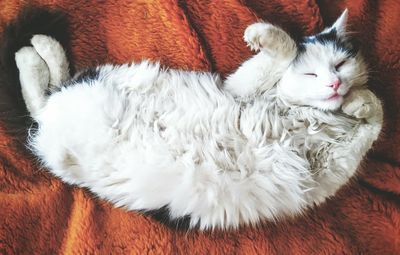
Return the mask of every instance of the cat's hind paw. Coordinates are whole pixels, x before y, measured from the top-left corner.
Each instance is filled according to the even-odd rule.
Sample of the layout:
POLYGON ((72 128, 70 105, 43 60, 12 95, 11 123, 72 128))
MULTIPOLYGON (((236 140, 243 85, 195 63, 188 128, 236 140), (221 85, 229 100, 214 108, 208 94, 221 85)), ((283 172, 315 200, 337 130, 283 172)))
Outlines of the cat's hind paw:
POLYGON ((32 37, 31 43, 37 52, 40 56, 46 63, 49 69, 50 73, 50 86, 59 87, 65 81, 69 79, 69 64, 67 60, 65 52, 63 48, 60 43, 51 37, 46 35, 37 34, 32 37))
POLYGON ((16 64, 19 70, 20 78, 24 79, 21 82, 23 87, 25 85, 30 87, 33 86, 38 86, 38 89, 42 90, 46 90, 48 87, 49 76, 49 72, 48 68, 46 64, 33 47, 24 47, 15 53, 15 58, 16 64))
POLYGON ((45 100, 45 91, 48 89, 49 79, 50 76, 48 67, 42 58, 41 58, 33 47, 22 47, 15 55, 15 59, 17 67, 18 68, 22 94, 28 110, 34 115, 38 110, 42 108, 45 100))

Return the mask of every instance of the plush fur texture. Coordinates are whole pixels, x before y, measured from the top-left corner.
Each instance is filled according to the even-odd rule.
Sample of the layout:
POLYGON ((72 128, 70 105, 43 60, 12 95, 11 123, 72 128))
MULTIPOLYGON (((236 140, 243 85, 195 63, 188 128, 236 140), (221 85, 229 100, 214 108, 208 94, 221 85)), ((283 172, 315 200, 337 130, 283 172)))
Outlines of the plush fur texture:
POLYGON ((246 29, 244 39, 253 49, 263 51, 244 63, 224 83, 220 77, 211 73, 166 69, 146 61, 119 66, 105 65, 81 73, 70 79, 68 62, 63 48, 57 41, 46 35, 33 35, 30 46, 21 48, 15 55, 23 96, 28 110, 39 127, 30 130, 29 146, 51 172, 66 182, 88 188, 97 195, 129 210, 150 211, 166 208, 171 220, 189 218, 189 227, 202 229, 231 228, 297 215, 308 207, 325 201, 353 176, 364 156, 378 136, 381 128, 383 115, 380 101, 368 90, 362 87, 367 82, 367 70, 359 53, 351 54, 345 34, 347 15, 346 10, 335 24, 317 36, 327 37, 326 41, 304 42, 300 51, 291 37, 281 29, 267 23, 256 23, 246 29), (344 100, 343 111, 331 112, 338 110, 344 100))
MULTIPOLYGON (((369 86, 385 100, 386 129, 363 169, 363 175, 353 181, 325 204, 313 209, 306 215, 295 220, 263 225, 258 228, 243 228, 238 232, 193 233, 179 233, 168 229, 146 217, 136 213, 114 208, 103 200, 97 199, 84 189, 69 186, 34 166, 27 156, 16 149, 13 140, 1 131, 1 224, 0 231, 3 249, 6 254, 20 254, 27 250, 42 253, 153 253, 186 254, 191 253, 232 254, 237 253, 280 254, 284 253, 307 254, 397 254, 396 236, 398 236, 398 180, 396 167, 398 138, 396 130, 398 88, 396 74, 395 54, 397 33, 393 33, 398 24, 396 3, 360 1, 319 3, 320 9, 313 1, 295 2, 289 1, 247 2, 226 1, 222 4, 191 1, 182 1, 176 10, 173 3, 166 1, 151 4, 147 6, 107 1, 100 5, 90 5, 83 1, 45 1, 34 1, 37 4, 61 8, 67 12, 72 24, 73 52, 79 70, 94 63, 139 61, 143 58, 155 58, 155 54, 168 66, 205 70, 212 69, 221 72, 230 72, 250 54, 239 36, 247 25, 256 21, 256 15, 292 31, 309 34, 320 31, 322 24, 330 25, 347 5, 350 9, 352 30, 358 32, 354 36, 363 42, 362 47, 373 72, 369 86), (146 36, 139 38, 131 31, 138 31, 146 36), (145 11, 148 18, 136 14, 145 11), (176 35, 175 28, 183 32, 176 35), (197 52, 195 45, 202 49, 197 52), (156 28, 156 33, 148 27, 156 28), (179 8, 185 11, 183 15, 179 8), (133 11, 140 8, 140 12, 133 11)), ((20 6, 19 1, 7 1, 2 4, 0 22, 2 26, 15 16, 20 6)))

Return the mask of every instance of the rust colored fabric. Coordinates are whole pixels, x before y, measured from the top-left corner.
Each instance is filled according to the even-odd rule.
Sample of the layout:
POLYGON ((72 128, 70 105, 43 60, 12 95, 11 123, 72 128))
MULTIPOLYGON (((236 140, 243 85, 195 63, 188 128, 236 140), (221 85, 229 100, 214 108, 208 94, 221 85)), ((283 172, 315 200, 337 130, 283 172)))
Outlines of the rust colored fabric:
MULTIPOLYGON (((370 87, 383 99, 385 107, 385 129, 375 148, 363 165, 360 175, 325 204, 308 212, 302 217, 278 223, 266 223, 257 227, 248 227, 235 231, 204 233, 196 232, 184 233, 171 230, 149 218, 136 213, 114 208, 108 203, 97 199, 86 190, 66 185, 35 165, 31 155, 6 133, 3 123, 0 123, 0 254, 400 254, 400 110, 400 15, 400 2, 396 0, 375 1, 371 0, 324 1, 308 0, 272 0, 268 1, 244 0, 154 0, 150 1, 136 0, 102 1, 70 0, 34 0, 28 2, 34 5, 60 9, 67 13, 72 27, 72 55, 77 69, 107 62, 120 63, 147 58, 160 61, 164 64, 172 67, 199 70, 210 70, 226 74, 232 71, 251 54, 242 39, 243 29, 252 22, 263 19, 279 25, 294 34, 311 34, 332 23, 345 7, 349 8, 350 26, 360 43, 371 69, 370 87)), ((25 1, 13 0, 0 0, 0 32, 9 21, 13 19, 24 5, 25 1)))

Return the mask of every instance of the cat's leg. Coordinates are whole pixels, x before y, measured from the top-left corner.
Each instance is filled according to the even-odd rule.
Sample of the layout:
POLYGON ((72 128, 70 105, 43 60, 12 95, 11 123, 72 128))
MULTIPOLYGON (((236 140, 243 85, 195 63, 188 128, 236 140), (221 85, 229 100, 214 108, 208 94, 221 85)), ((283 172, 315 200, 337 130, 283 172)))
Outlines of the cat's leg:
POLYGON ((297 53, 297 49, 295 41, 284 31, 280 28, 267 23, 256 23, 251 25, 245 30, 244 39, 251 49, 255 50, 260 52, 245 62, 232 74, 228 76, 223 87, 235 96, 244 98, 258 94, 269 89, 281 78, 282 74, 287 68, 290 63, 295 57, 297 53))
POLYGON ((370 90, 364 89, 360 89, 349 92, 342 107, 344 113, 362 120, 355 133, 350 134, 347 142, 341 143, 333 146, 328 157, 328 167, 323 172, 316 174, 316 181, 320 184, 312 193, 315 202, 322 202, 325 196, 331 196, 354 175, 367 151, 372 147, 373 142, 377 140, 381 130, 383 121, 383 111, 381 102, 370 90))
POLYGON ((359 119, 365 119, 368 124, 381 128, 383 120, 383 114, 382 105, 380 101, 373 92, 367 89, 356 89, 351 91, 346 97, 342 107, 343 112, 348 115, 353 116, 359 119))
POLYGON ((69 69, 69 64, 65 52, 63 48, 58 41, 49 36, 43 35, 38 34, 33 36, 31 43, 37 52, 40 56, 46 63, 50 72, 50 80, 49 84, 50 88, 55 87, 61 87, 62 83, 66 81, 70 78, 69 69))
POLYGON ((22 94, 28 110, 31 114, 33 118, 38 112, 44 106, 46 97, 46 91, 48 87, 50 76, 48 67, 44 61, 39 55, 33 47, 23 47, 15 54, 15 58, 17 66, 19 70, 19 75, 21 86, 22 94))
POLYGON ((295 41, 288 35, 285 31, 278 27, 268 23, 261 22, 250 25, 246 28, 244 35, 244 40, 252 50, 257 51, 262 51, 266 52, 272 56, 278 57, 283 59, 288 58, 293 58, 297 50, 295 41))

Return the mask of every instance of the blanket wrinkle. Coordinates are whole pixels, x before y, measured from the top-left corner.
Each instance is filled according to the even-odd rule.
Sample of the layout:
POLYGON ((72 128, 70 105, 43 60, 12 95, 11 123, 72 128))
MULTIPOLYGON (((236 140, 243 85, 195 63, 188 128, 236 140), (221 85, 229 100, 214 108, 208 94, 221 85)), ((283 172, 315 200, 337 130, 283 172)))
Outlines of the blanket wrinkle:
POLYGON ((112 1, 60 0, 0 0, 0 34, 8 24, 26 4, 61 10, 66 13, 71 24, 71 45, 73 62, 77 70, 103 63, 121 63, 151 59, 171 67, 195 70, 212 70, 225 75, 235 70, 241 62, 253 54, 246 46, 242 39, 243 31, 247 25, 262 19, 281 26, 295 37, 317 32, 334 21, 344 8, 349 8, 351 34, 358 41, 371 70, 369 85, 384 102, 385 114, 384 132, 367 159, 362 164, 359 175, 321 206, 308 210, 303 216, 241 228, 237 231, 179 232, 172 230, 141 214, 114 207, 106 201, 99 199, 88 190, 67 185, 41 168, 24 146, 10 134, 2 114, 4 109, 13 109, 13 99, 1 94, 7 100, 0 102, 0 254, 400 254, 400 122, 400 60, 400 36, 398 29, 400 22, 400 2, 396 0, 375 1, 371 0, 272 0, 268 1, 248 0, 157 0, 149 1, 127 0, 112 1))

